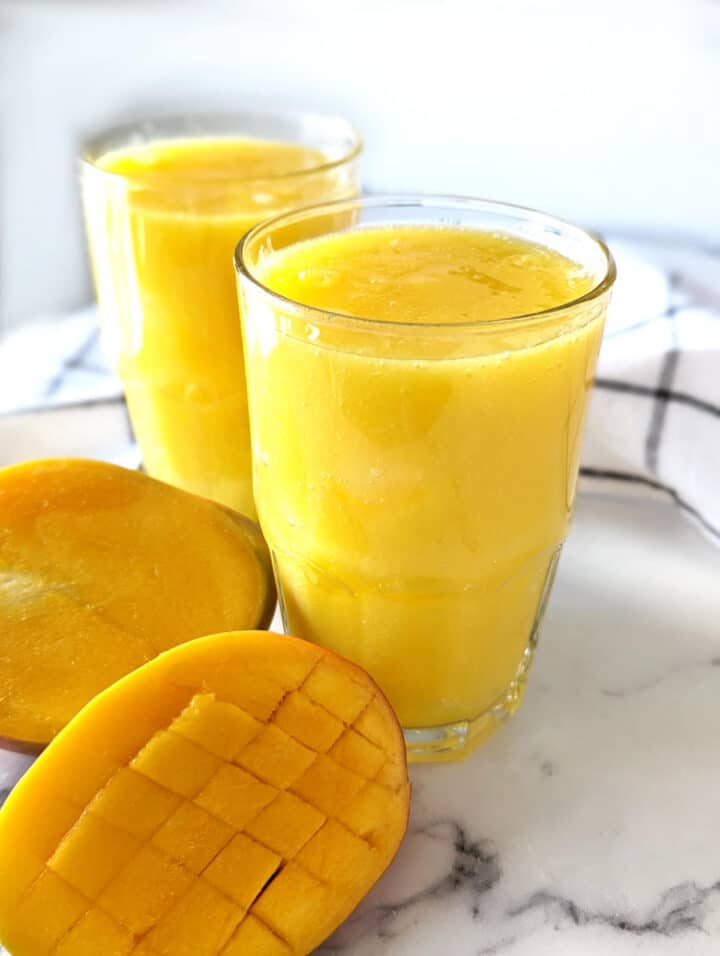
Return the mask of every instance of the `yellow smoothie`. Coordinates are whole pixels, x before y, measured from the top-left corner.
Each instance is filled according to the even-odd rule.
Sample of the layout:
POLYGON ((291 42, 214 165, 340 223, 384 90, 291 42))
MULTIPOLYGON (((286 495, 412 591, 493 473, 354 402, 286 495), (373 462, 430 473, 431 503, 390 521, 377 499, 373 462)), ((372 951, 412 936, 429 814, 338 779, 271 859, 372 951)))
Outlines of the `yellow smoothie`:
POLYGON ((254 516, 243 353, 232 265, 233 250, 241 237, 253 224, 282 210, 323 199, 353 196, 357 191, 355 171, 329 164, 323 151, 292 143, 226 137, 160 140, 111 151, 101 156, 83 178, 84 206, 103 323, 124 385, 130 414, 147 471, 156 477, 254 516))
POLYGON ((460 227, 400 226, 350 229, 263 253, 250 271, 271 292, 336 314, 303 316, 257 287, 245 293, 244 321, 255 466, 255 491, 262 528, 274 555, 289 630, 357 661, 379 681, 406 728, 427 728, 476 719, 498 705, 510 712, 518 705, 543 603, 573 508, 581 432, 601 337, 606 302, 590 301, 539 319, 500 321, 568 304, 589 292, 596 280, 560 253, 512 236, 460 227))

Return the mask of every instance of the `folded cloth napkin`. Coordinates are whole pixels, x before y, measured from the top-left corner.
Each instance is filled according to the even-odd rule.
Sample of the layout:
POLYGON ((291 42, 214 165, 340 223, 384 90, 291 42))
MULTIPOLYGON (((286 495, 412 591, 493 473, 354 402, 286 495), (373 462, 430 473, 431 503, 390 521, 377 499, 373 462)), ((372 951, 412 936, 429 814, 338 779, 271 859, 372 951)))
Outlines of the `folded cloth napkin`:
POLYGON ((0 349, 0 414, 40 410, 45 408, 121 399, 123 387, 111 371, 102 349, 95 305, 69 315, 36 320, 3 337, 0 349))
POLYGON ((668 495, 715 543, 720 544, 720 252, 675 252, 664 269, 649 263, 631 243, 615 242, 611 244, 618 266, 618 278, 600 355, 582 457, 581 476, 586 487, 668 495))
POLYGON ((140 456, 131 431, 120 383, 110 368, 101 347, 96 308, 91 307, 70 315, 34 321, 6 336, 0 346, 0 429, 0 466, 32 458, 76 456, 102 459, 129 467, 138 467, 140 456))
MULTIPOLYGON (((716 544, 720 542, 720 253, 676 246, 640 245, 619 240, 610 242, 618 263, 618 277, 599 363, 582 458, 581 481, 585 489, 669 496, 716 544)), ((101 458, 132 467, 141 461, 130 430, 119 384, 102 356, 93 307, 65 318, 34 322, 5 338, 0 351, 0 411, 7 415, 0 423, 0 464, 39 456, 72 454, 101 458)))

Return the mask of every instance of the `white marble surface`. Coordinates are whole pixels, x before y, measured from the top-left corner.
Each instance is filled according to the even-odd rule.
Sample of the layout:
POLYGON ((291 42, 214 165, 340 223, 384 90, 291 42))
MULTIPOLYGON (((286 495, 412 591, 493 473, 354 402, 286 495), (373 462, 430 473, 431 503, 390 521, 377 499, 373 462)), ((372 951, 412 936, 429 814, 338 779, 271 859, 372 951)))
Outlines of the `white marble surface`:
POLYGON ((463 765, 413 768, 413 809, 409 834, 392 868, 358 912, 321 952, 363 956, 435 956, 627 956, 631 955, 716 956, 720 945, 720 554, 666 504, 583 496, 562 564, 524 706, 518 716, 463 765))
MULTIPOLYGON (((716 956, 720 945, 720 552, 665 502, 581 496, 574 530, 565 552, 525 704, 518 715, 465 764, 413 767, 413 808, 408 835, 392 867, 358 911, 318 953, 348 956, 607 956, 716 956)), ((0 788, 21 760, 6 755, 0 767, 0 788)))

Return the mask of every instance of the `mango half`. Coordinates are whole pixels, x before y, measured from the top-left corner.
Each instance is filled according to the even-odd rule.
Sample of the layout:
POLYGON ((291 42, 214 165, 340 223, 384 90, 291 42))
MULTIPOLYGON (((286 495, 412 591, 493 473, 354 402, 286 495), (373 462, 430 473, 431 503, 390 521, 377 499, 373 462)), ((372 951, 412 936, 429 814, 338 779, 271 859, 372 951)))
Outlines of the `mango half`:
POLYGON ((388 703, 370 677, 354 665, 313 644, 265 631, 204 637, 168 651, 100 694, 57 736, 13 791, 0 814, 0 940, 14 956, 302 956, 313 950, 351 912, 392 860, 406 830, 410 793, 402 732, 388 703))
POLYGON ((5 745, 36 753, 98 692, 166 649, 204 634, 267 626, 273 614, 275 593, 268 551, 257 525, 225 508, 135 472, 98 461, 61 459, 29 462, 0 470, 0 737, 5 745))

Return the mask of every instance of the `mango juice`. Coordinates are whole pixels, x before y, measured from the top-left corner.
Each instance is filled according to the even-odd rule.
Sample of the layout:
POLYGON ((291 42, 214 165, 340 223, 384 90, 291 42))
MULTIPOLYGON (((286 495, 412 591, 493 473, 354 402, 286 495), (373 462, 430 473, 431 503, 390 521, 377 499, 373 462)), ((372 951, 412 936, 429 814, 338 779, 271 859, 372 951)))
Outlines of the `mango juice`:
POLYGON ((310 202, 355 195, 358 187, 355 162, 337 163, 323 149, 287 142, 247 138, 202 136, 153 140, 107 150, 85 166, 83 178, 84 207, 103 324, 125 391, 130 415, 146 469, 153 476, 254 516, 244 363, 232 264, 233 249, 245 231, 269 215, 310 202))
POLYGON ((510 713, 518 706, 539 622, 573 507, 582 427, 600 342, 607 299, 583 301, 596 281, 582 266, 551 248, 501 233, 453 226, 401 225, 346 229, 274 250, 268 242, 240 277, 255 465, 255 491, 261 524, 274 558, 288 629, 357 661, 375 677, 391 700, 406 731, 462 724, 460 748, 490 729, 486 716, 510 713), (304 312, 286 300, 312 307, 304 312))

